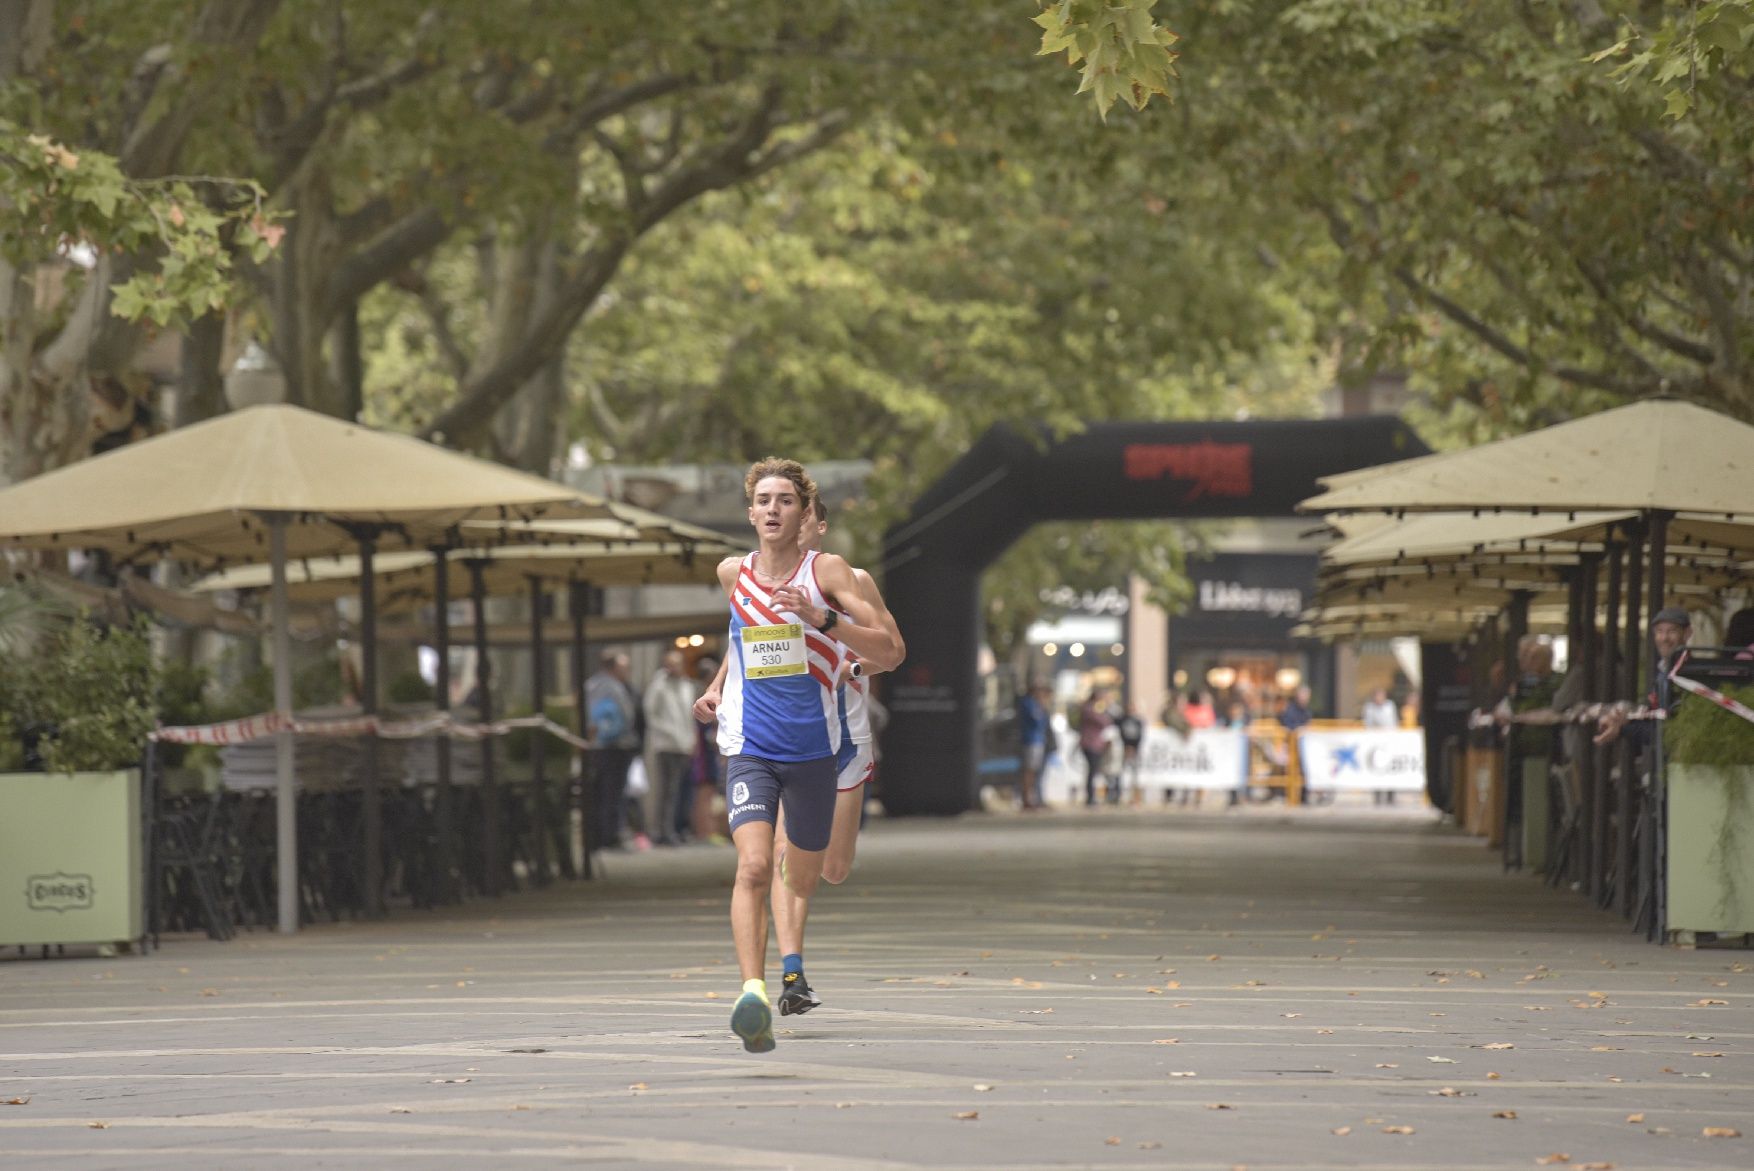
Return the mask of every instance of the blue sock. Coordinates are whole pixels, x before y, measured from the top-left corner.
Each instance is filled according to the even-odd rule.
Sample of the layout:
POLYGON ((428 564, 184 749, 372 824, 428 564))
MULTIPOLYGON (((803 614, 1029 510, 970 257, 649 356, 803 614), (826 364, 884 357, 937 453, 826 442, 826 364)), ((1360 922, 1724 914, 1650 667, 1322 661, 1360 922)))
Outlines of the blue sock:
POLYGON ((782 975, 803 974, 803 962, 801 953, 790 953, 782 956, 782 975))

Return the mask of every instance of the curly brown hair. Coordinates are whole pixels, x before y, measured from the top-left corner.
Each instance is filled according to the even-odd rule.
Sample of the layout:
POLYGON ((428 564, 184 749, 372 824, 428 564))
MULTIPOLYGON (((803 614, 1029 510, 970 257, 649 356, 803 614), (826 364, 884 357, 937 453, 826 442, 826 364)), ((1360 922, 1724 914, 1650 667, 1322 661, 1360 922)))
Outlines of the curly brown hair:
POLYGON ((802 464, 793 460, 770 456, 756 462, 749 468, 745 478, 745 497, 752 503, 756 486, 763 478, 782 477, 790 480, 798 491, 801 503, 807 508, 813 508, 817 495, 817 485, 802 464))

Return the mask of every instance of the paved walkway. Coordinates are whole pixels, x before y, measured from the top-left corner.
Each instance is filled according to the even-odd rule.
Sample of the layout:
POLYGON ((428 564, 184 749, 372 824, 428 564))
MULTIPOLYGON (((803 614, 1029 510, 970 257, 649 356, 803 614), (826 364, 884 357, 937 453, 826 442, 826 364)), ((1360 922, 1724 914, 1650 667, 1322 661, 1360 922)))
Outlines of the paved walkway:
POLYGON ((819 899, 808 968, 827 1005, 805 1018, 781 1018, 777 1053, 745 1055, 724 1024, 737 985, 725 917, 731 854, 706 847, 611 858, 607 880, 434 914, 218 943, 181 939, 148 958, 0 963, 0 1104, 0 1159, 6 1166, 99 1168, 540 1167, 931 1169, 1327 1167, 1754 1167, 1754 954, 1660 949, 1629 937, 1619 921, 1526 878, 1506 878, 1479 844, 1402 812, 998 816, 872 825, 853 882, 819 899), (1706 1138, 1707 1127, 1740 1130, 1748 1137, 1706 1138))

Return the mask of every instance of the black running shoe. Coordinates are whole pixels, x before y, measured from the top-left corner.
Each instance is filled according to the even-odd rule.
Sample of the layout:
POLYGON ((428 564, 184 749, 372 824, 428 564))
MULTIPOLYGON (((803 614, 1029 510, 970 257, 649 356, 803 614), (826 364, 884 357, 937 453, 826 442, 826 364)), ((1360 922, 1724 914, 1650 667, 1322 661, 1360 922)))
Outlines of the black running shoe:
POLYGON ((811 989, 801 972, 784 975, 782 991, 778 999, 779 1010, 782 1016, 787 1015, 803 1014, 820 1005, 821 1001, 811 989))

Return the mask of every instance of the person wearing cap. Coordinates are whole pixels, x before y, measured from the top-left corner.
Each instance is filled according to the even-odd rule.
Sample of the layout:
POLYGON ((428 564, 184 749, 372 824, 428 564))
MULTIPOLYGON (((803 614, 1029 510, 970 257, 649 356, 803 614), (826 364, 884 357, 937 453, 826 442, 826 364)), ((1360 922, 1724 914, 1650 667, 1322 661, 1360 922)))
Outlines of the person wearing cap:
MULTIPOLYGON (((1658 668, 1649 702, 1652 707, 1671 713, 1676 699, 1669 685, 1668 672, 1674 664, 1674 658, 1692 636, 1692 622, 1686 610, 1678 607, 1668 607, 1659 610, 1651 619, 1651 637, 1658 654, 1658 668)), ((1641 749, 1650 742, 1650 725, 1648 721, 1629 722, 1624 711, 1611 711, 1600 719, 1594 743, 1604 745, 1614 743, 1624 731, 1641 749)))

